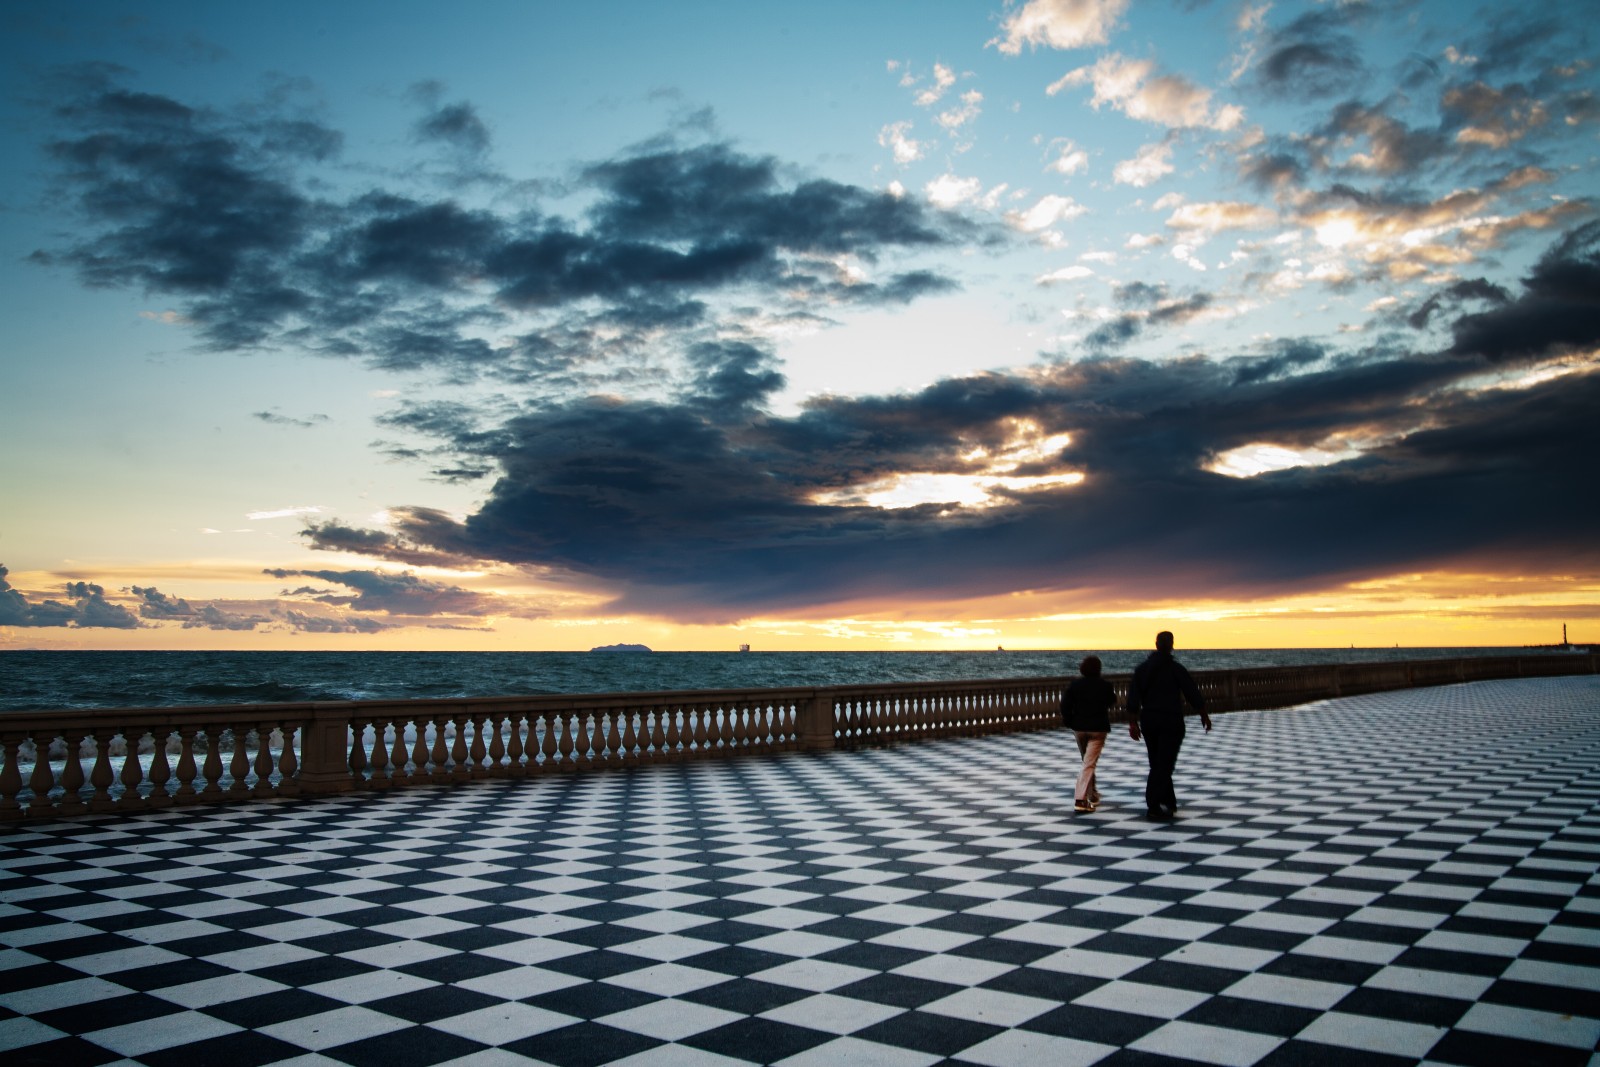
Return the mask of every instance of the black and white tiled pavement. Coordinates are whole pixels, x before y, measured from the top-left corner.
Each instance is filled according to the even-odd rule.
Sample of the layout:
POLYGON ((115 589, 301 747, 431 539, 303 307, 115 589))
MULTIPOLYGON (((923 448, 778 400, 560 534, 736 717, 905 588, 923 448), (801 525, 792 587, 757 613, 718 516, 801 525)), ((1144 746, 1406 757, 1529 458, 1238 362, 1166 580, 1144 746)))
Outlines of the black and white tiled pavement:
POLYGON ((1101 764, 1102 810, 1086 817, 1071 813, 1076 750, 1065 731, 566 777, 31 825, 0 831, 0 1064, 20 1065, 494 1065, 977 1064, 1597 1064, 1600 1006, 1600 677, 1492 682, 1350 698, 1290 710, 1220 716, 1211 735, 1192 729, 1179 763, 1180 820, 1168 825, 1143 820, 1141 747, 1116 733, 1101 764))

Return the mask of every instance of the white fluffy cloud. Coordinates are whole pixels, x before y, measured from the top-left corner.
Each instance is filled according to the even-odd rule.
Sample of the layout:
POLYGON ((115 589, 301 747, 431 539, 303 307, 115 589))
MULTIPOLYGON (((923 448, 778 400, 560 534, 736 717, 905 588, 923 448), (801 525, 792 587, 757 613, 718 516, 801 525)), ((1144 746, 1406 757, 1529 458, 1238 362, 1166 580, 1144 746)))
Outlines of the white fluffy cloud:
POLYGON ((988 42, 1007 55, 1019 54, 1023 45, 1070 49, 1105 43, 1128 4, 1128 0, 1030 0, 1003 22, 1001 35, 988 42))
POLYGON ((1151 184, 1175 170, 1170 161, 1173 146, 1166 142, 1156 142, 1140 148, 1133 159, 1119 162, 1114 169, 1113 176, 1116 183, 1142 188, 1151 184))
POLYGON ((1037 285, 1046 286, 1058 283, 1080 280, 1094 276, 1094 272, 1088 268, 1080 265, 1072 265, 1040 276, 1035 279, 1037 285))
POLYGON ((878 144, 891 149, 895 162, 899 164, 908 164, 922 159, 925 154, 924 144, 910 138, 909 134, 912 124, 909 120, 885 125, 880 131, 878 138, 878 144))
POLYGON ((930 202, 940 208, 949 209, 977 199, 982 194, 982 182, 977 178, 960 178, 951 174, 944 174, 925 184, 924 192, 930 202))
POLYGON ((936 63, 934 69, 934 84, 918 93, 914 101, 918 106, 929 107, 938 102, 943 95, 956 81, 956 76, 950 68, 936 63))
POLYGON ((1085 171, 1088 166, 1088 155, 1071 140, 1066 140, 1060 147, 1057 158, 1048 164, 1046 169, 1067 176, 1085 171))
POLYGON ((1020 231, 1031 233, 1037 233, 1057 224, 1083 214, 1087 210, 1071 198, 1052 194, 1043 197, 1029 209, 1009 212, 1005 216, 1008 223, 1020 231))
POLYGON ((1095 92, 1090 104, 1096 108, 1109 104, 1133 118, 1175 128, 1208 128, 1223 131, 1234 129, 1244 120, 1244 110, 1234 105, 1212 109, 1211 92, 1178 75, 1156 73, 1155 63, 1150 60, 1134 60, 1112 52, 1092 65, 1073 70, 1047 88, 1047 94, 1054 95, 1066 88, 1089 84, 1095 92))

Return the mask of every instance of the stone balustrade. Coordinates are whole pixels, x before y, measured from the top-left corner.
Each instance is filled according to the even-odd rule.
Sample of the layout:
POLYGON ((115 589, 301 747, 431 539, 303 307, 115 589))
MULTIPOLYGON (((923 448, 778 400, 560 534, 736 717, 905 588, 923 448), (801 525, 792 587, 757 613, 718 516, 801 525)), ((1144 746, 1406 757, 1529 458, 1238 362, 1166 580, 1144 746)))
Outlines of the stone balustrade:
MULTIPOLYGON (((1054 727, 1065 677, 734 691, 678 692, 0 713, 0 821, 128 811, 505 777, 518 777, 679 761, 863 746, 1054 727)), ((1269 709, 1346 695, 1487 679, 1600 673, 1600 655, 1561 654, 1196 671, 1194 677, 1213 711, 1269 709)), ((1130 676, 1107 675, 1123 705, 1130 676)))

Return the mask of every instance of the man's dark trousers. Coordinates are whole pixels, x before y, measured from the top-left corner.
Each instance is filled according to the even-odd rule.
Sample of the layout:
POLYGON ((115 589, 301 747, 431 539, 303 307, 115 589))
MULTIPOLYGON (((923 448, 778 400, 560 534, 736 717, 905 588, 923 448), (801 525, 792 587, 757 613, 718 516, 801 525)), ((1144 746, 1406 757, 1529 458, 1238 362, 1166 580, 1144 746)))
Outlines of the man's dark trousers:
POLYGON ((1177 804, 1173 782, 1173 775, 1181 746, 1186 733, 1183 715, 1147 714, 1141 717, 1141 731, 1146 744, 1150 770, 1147 779, 1145 794, 1147 809, 1154 810, 1167 809, 1176 810, 1177 804))

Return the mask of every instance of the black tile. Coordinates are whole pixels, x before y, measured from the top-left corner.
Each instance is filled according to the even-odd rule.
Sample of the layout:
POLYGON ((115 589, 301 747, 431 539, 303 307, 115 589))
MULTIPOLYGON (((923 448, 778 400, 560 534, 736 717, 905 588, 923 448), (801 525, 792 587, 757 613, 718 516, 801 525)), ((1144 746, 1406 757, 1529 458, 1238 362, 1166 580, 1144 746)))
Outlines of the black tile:
POLYGON ((53 961, 59 961, 140 947, 144 943, 116 934, 102 933, 40 942, 26 946, 25 951, 34 956, 53 961))
POLYGON ((1181 1016, 1181 1021, 1229 1029, 1268 1034, 1287 1038, 1296 1035, 1322 1014, 1317 1010, 1223 996, 1213 996, 1181 1016))
POLYGON ((1340 984, 1355 987, 1361 985, 1383 968, 1379 965, 1301 954, 1290 953, 1280 956, 1266 964, 1260 969, 1261 973, 1293 977, 1340 984))
POLYGON ((757 1015, 775 1008, 813 995, 811 991, 748 978, 732 980, 682 994, 678 998, 748 1015, 757 1015))
POLYGON ((32 1019, 67 1033, 79 1033, 135 1023, 182 1012, 183 1007, 143 993, 131 993, 126 995, 100 999, 92 1002, 33 1013, 32 1019))
POLYGON ((392 969, 441 983, 461 982, 510 969, 518 965, 511 962, 473 953, 457 953, 450 955, 399 966, 392 969))
POLYGON ((1519 1067, 1586 1067, 1591 1061, 1592 1052, 1588 1050, 1514 1039, 1497 1035, 1451 1030, 1428 1053, 1429 1062, 1476 1067, 1505 1067, 1514 1063, 1519 1067))
POLYGON ((856 1032, 854 1037, 943 1056, 952 1056, 1003 1031, 1002 1027, 926 1012, 912 1010, 856 1032))
POLYGON ((617 1012, 628 1010, 660 999, 654 995, 609 983, 592 981, 524 999, 524 1003, 581 1019, 594 1019, 617 1012))
MULTIPOLYGON (((1363 1050, 1290 1039, 1256 1063, 1253 1067, 1415 1067, 1418 1061, 1414 1058, 1393 1056, 1363 1050)), ((1502 1064, 1518 1063, 1520 1067, 1522 1061, 1511 1059, 1502 1064)))
POLYGON ((1410 992, 1400 992, 1364 987, 1353 990, 1335 1006, 1334 1010, 1344 1013, 1376 1017, 1439 1027, 1451 1027, 1471 1008, 1471 1002, 1410 992))
POLYGON ((337 956, 324 955, 253 970, 252 974, 286 985, 300 987, 371 972, 378 968, 337 956))
POLYGON ((213 1064, 235 1067, 254 1067, 304 1055, 304 1050, 294 1045, 247 1029, 242 1031, 164 1049, 141 1053, 138 1061, 151 1067, 196 1067, 213 1064))
POLYGON ((965 957, 1020 966, 1026 965, 1059 951, 1058 946, 1040 944, 1004 938, 984 938, 949 950, 950 955, 965 957))
POLYGON ((956 992, 958 987, 945 983, 896 974, 878 974, 831 991, 835 995, 856 998, 904 1008, 916 1008, 956 992))
POLYGON ((1073 1039, 1117 1046, 1130 1044, 1167 1023, 1164 1019, 1112 1010, 1093 1008, 1067 1003, 1025 1023, 1025 1029, 1073 1039))
MULTIPOLYGON (((692 956, 686 963, 694 968, 740 977, 752 974, 791 962, 793 958, 779 954, 733 945, 692 956)), ((695 936, 695 930, 687 931, 687 936, 695 936)), ((778 932, 768 929, 765 934, 778 932)), ((635 969, 641 964, 636 962, 635 969)), ((758 933, 757 937, 765 935, 758 933)))
POLYGON ((6 1051, 5 1056, 7 1067, 93 1067, 123 1059, 121 1055, 75 1036, 70 1036, 6 1051))
POLYGON ((561 1067, 592 1067, 626 1057, 663 1044, 657 1040, 594 1022, 584 1022, 533 1036, 504 1046, 507 1051, 561 1067))
POLYGON ((1124 976, 1123 980, 1205 993, 1218 993, 1237 982, 1241 975, 1236 971, 1220 968, 1166 960, 1155 960, 1124 976))
POLYGON ((417 1026, 367 1038, 324 1050, 321 1054, 356 1067, 427 1067, 481 1051, 488 1047, 478 1042, 426 1026, 417 1026))
MULTIPOLYGON (((544 962, 538 965, 545 969, 592 980, 598 980, 641 969, 657 962, 636 956, 597 949, 544 962)), ((699 966, 699 960, 704 957, 696 957, 694 965, 699 966)))
POLYGON ((1495 982, 1480 999, 1484 1002, 1570 1016, 1593 1017, 1600 1013, 1600 999, 1592 989, 1539 984, 1523 981, 1502 979, 1495 982))
POLYGON ((421 1024, 468 1013, 504 1002, 502 998, 452 985, 437 985, 369 1002, 364 1007, 416 1023, 421 1024))
POLYGON ((758 1063, 771 1063, 800 1053, 810 1048, 834 1039, 834 1035, 770 1020, 750 1017, 684 1039, 680 1044, 758 1063))
POLYGON ((251 1029, 258 1029, 274 1023, 302 1018, 345 1007, 343 1002, 299 989, 292 988, 251 997, 228 1001, 200 1009, 207 1015, 251 1029))
POLYGON ((632 927, 609 925, 601 923, 595 925, 576 928, 550 935, 553 939, 597 949, 604 949, 650 938, 656 936, 653 932, 632 927))
POLYGON ((823 953, 815 957, 819 960, 878 971, 888 971, 927 956, 929 952, 867 942, 856 942, 823 953))
POLYGON ((1501 956, 1413 947, 1404 951, 1391 962, 1391 966, 1429 970, 1472 975, 1482 977, 1495 977, 1504 971, 1511 961, 1501 956))
POLYGON ((183 959, 122 971, 102 977, 130 989, 145 991, 195 982, 236 973, 229 969, 199 959, 183 959))

